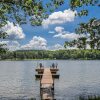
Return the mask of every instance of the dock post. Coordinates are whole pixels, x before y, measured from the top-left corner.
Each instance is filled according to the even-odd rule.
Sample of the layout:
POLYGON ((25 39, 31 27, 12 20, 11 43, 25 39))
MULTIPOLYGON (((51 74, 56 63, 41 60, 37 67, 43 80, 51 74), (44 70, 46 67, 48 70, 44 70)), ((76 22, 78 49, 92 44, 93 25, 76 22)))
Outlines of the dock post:
POLYGON ((41 81, 42 77, 41 79, 42 76, 40 76, 40 96, 41 100, 42 100, 42 86, 41 81))
POLYGON ((54 89, 54 77, 53 79, 53 91, 54 89))

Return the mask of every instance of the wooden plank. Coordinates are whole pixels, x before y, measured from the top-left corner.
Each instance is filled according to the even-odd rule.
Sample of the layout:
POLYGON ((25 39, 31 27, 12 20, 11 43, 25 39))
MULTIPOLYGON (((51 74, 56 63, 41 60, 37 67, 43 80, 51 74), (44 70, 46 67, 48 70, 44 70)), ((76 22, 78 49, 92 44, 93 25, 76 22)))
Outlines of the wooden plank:
POLYGON ((45 100, 53 100, 52 93, 51 94, 51 89, 53 85, 53 81, 52 74, 50 68, 45 68, 43 74, 41 82, 41 88, 46 89, 48 90, 44 91, 46 92, 42 91, 42 99, 45 100))
POLYGON ((52 96, 50 96, 46 93, 44 93, 43 96, 43 100, 53 100, 52 96))
POLYGON ((44 71, 41 82, 41 84, 53 84, 53 81, 51 72, 49 68, 45 68, 44 71))
MULTIPOLYGON (((60 70, 57 68, 50 68, 51 72, 53 72, 51 71, 56 72, 60 70)), ((43 72, 45 68, 38 68, 34 69, 38 72, 38 71, 42 71, 43 72)))

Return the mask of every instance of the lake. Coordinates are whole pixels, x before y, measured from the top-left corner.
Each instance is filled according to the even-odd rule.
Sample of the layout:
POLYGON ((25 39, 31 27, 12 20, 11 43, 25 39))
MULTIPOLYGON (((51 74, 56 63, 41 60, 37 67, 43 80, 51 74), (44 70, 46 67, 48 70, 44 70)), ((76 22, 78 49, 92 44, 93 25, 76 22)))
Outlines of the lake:
POLYGON ((80 95, 85 96, 94 94, 96 95, 100 95, 100 61, 98 60, 35 60, 33 61, 0 61, 0 100, 4 100, 19 99, 23 99, 36 98, 36 100, 40 100, 39 91, 39 81, 36 81, 35 78, 35 69, 37 65, 41 62, 44 66, 50 66, 54 61, 54 63, 58 63, 58 68, 60 69, 59 74, 60 72, 60 78, 56 80, 55 81, 55 98, 58 100, 78 100, 78 98, 80 95))

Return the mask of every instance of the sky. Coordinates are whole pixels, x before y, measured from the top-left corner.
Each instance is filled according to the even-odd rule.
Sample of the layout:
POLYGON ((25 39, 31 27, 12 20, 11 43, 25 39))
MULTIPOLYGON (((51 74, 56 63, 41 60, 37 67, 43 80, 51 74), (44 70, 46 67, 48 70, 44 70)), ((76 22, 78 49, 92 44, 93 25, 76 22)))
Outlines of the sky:
MULTIPOLYGON (((41 26, 32 26, 29 24, 28 23, 20 26, 21 25, 18 25, 14 26, 13 23, 8 21, 8 24, 2 28, 2 30, 8 33, 9 37, 7 40, 0 41, 7 44, 7 48, 9 48, 9 50, 33 50, 31 49, 40 50, 53 50, 64 49, 64 47, 63 46, 65 41, 70 41, 79 37, 79 35, 75 33, 75 28, 77 28, 79 23, 83 22, 87 22, 90 18, 96 17, 96 18, 100 19, 100 7, 90 7, 92 6, 86 7, 89 11, 89 12, 88 16, 79 17, 74 15, 81 9, 78 9, 74 11, 71 10, 69 4, 69 0, 65 0, 65 3, 52 13, 50 13, 48 18, 43 20, 41 26)), ((47 0, 43 0, 45 1, 47 0)))

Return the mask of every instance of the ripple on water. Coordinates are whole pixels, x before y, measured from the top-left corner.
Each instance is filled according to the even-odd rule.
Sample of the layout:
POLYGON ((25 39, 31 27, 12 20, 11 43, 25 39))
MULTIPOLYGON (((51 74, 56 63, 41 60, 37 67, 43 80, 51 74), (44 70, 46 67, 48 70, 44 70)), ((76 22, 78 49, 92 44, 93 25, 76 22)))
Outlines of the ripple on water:
POLYGON ((0 61, 0 100, 4 100, 19 99, 26 99, 26 100, 30 98, 38 98, 35 100, 39 100, 40 99, 39 94, 39 81, 36 81, 34 76, 35 74, 35 68, 37 65, 37 63, 42 62, 45 66, 49 66, 50 65, 54 62, 57 62, 59 66, 60 72, 60 78, 59 80, 55 80, 55 98, 58 100, 77 100, 77 98, 81 95, 85 96, 88 95, 95 94, 100 95, 100 66, 100 61, 90 61, 92 60, 86 61, 78 61, 60 60, 37 60, 33 61, 14 61, 16 62, 8 61, 0 61))

